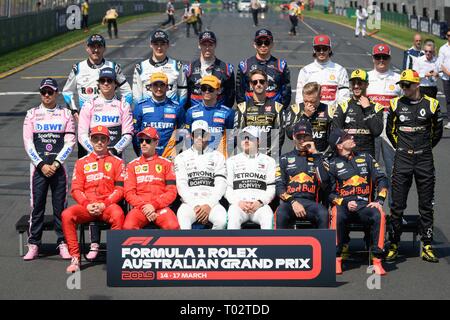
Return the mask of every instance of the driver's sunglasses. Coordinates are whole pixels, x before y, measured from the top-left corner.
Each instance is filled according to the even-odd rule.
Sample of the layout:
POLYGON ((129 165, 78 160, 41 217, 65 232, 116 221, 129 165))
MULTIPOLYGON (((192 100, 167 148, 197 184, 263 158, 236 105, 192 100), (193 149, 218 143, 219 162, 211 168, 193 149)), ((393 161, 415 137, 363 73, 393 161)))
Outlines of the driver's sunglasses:
POLYGON ((360 87, 365 83, 366 83, 365 81, 361 80, 357 79, 359 80, 350 80, 351 85, 354 86, 356 85, 360 87))
POLYGON ((216 90, 212 87, 208 85, 201 85, 200 89, 201 89, 202 92, 207 92, 211 93, 215 91, 216 90))
POLYGON ((156 139, 146 138, 142 139, 143 138, 139 139, 139 143, 142 144, 145 142, 147 144, 151 144, 152 142, 158 140, 156 139))
POLYGON ((100 80, 99 78, 99 83, 102 84, 111 84, 115 81, 113 79, 107 78, 101 78, 100 80))
POLYGON ((271 42, 270 40, 256 40, 255 42, 258 47, 262 47, 260 46, 265 45, 266 47, 270 46, 271 42))
POLYGON ((372 57, 376 60, 382 60, 386 61, 390 59, 390 56, 388 55, 375 55, 372 57))
POLYGON ((252 85, 255 86, 259 83, 259 84, 264 85, 266 84, 266 80, 264 79, 259 79, 255 80, 251 80, 252 85))
POLYGON ((41 89, 40 92, 41 95, 43 96, 47 95, 52 96, 55 92, 54 90, 50 89, 41 89))
POLYGON ((328 52, 330 48, 327 46, 316 46, 315 48, 314 46, 314 51, 317 52, 328 52))

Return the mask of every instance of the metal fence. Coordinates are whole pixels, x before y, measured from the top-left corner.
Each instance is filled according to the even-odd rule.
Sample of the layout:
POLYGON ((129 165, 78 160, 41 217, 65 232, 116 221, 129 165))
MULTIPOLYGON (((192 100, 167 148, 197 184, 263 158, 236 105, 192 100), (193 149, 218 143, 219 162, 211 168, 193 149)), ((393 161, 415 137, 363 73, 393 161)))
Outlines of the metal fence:
MULTIPOLYGON (((60 8, 65 7, 72 4, 80 4, 84 1, 80 0, 0 0, 0 18, 4 18, 42 11, 52 9, 56 9, 60 8)), ((89 3, 93 3, 108 2, 113 3, 116 1, 106 0, 90 0, 89 3)), ((166 0, 152 0, 152 2, 166 2, 166 0)), ((133 1, 135 0, 121 0, 121 2, 133 1)))

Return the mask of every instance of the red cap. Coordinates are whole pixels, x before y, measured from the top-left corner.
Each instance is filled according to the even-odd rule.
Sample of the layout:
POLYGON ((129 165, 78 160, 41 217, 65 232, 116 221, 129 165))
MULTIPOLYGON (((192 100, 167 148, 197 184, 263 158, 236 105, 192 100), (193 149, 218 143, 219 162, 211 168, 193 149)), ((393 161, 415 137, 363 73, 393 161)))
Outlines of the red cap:
POLYGON ((329 37, 330 36, 325 35, 321 34, 323 35, 318 35, 314 37, 313 42, 313 46, 327 46, 331 47, 331 41, 329 37))
POLYGON ((160 139, 159 135, 156 129, 152 127, 145 127, 142 131, 137 134, 137 137, 147 137, 151 139, 160 139))
POLYGON ((108 137, 109 139, 110 135, 109 130, 107 127, 99 125, 100 126, 98 126, 91 128, 90 133, 91 136, 96 135, 103 135, 108 137))
POLYGON ((381 55, 379 54, 387 55, 391 56, 391 51, 390 47, 386 44, 378 44, 374 46, 372 51, 372 55, 381 55))

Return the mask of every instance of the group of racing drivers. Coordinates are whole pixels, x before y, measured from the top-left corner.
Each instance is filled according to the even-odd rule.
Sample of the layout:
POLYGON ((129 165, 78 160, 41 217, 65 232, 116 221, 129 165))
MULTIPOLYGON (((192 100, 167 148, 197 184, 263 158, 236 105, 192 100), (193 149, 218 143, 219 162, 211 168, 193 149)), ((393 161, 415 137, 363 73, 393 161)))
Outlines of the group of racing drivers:
MULTIPOLYGON (((318 228, 336 229, 336 273, 342 273, 342 259, 348 255, 349 236, 346 227, 350 221, 358 221, 371 226, 371 233, 367 236, 375 272, 385 274, 381 260, 396 260, 408 193, 415 176, 419 198, 419 226, 423 246, 421 256, 426 261, 439 262, 432 248, 433 229, 434 167, 432 149, 440 140, 443 129, 439 101, 420 93, 418 72, 409 69, 397 74, 390 69, 391 50, 387 44, 374 45, 372 53, 374 70, 355 69, 349 78, 346 69, 331 60, 332 50, 331 39, 326 35, 316 35, 313 40, 313 62, 301 69, 298 78, 295 103, 291 104, 290 72, 286 61, 272 56, 273 36, 270 30, 261 29, 256 32, 254 40, 255 55, 240 62, 235 79, 233 66, 215 57, 217 38, 211 30, 199 34, 200 58, 187 64, 168 57, 169 38, 166 32, 157 29, 151 37, 152 56, 135 66, 132 89, 118 64, 104 59, 105 39, 99 34, 90 35, 86 43, 87 59, 74 65, 62 92, 67 107, 56 104, 59 91, 57 82, 50 78, 43 79, 40 86, 41 104, 29 110, 25 119, 23 133, 25 148, 31 161, 30 169, 31 209, 28 248, 24 261, 38 258, 48 187, 51 191, 60 256, 71 261, 67 272, 79 271, 80 254, 76 232, 76 225, 99 220, 109 223, 112 229, 140 229, 151 223, 165 230, 191 229, 193 224, 210 225, 214 229, 239 229, 248 221, 259 224, 262 229, 293 228, 297 219, 308 219, 318 228), (71 195, 77 204, 67 208, 68 179, 65 164, 78 139, 78 159, 73 172, 71 195), (389 199, 391 229, 389 249, 385 252, 386 219, 383 207, 385 199, 389 199), (138 158, 124 165, 123 152, 131 143, 138 158), (285 136, 294 141, 294 150, 282 155, 285 136), (386 176, 375 159, 383 159, 386 176), (181 199, 181 205, 177 206, 177 194, 181 199)), ((87 259, 96 259, 101 237, 93 224, 91 231, 91 245, 87 259)))

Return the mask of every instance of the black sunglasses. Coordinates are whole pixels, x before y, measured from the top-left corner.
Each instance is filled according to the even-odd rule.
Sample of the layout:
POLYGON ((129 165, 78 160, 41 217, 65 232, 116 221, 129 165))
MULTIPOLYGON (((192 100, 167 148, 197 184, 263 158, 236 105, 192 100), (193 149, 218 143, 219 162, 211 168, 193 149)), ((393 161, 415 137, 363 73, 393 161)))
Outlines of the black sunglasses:
POLYGON ((375 60, 385 60, 385 61, 390 59, 390 56, 388 55, 375 55, 373 56, 375 60))
POLYGON ((114 80, 109 78, 101 78, 100 80, 99 78, 99 83, 104 84, 106 83, 111 84, 115 81, 114 80))
POLYGON ((270 46, 271 42, 270 40, 256 40, 255 42, 258 47, 263 46, 261 45, 265 45, 266 47, 270 46))
POLYGON ((143 144, 145 142, 147 144, 151 144, 152 142, 157 140, 158 139, 153 139, 147 138, 149 139, 143 138, 144 139, 140 138, 139 141, 140 144, 143 144))
POLYGON ((266 80, 264 79, 258 79, 256 80, 251 80, 252 85, 256 86, 259 82, 261 85, 265 85, 266 84, 266 80))
POLYGON ((211 93, 215 91, 216 90, 212 87, 208 85, 201 85, 201 91, 204 92, 209 92, 211 93))
POLYGON ((50 96, 52 96, 55 92, 54 90, 48 89, 41 89, 40 92, 41 95, 44 96, 48 94, 50 96))
POLYGON ((450 34, 446 34, 446 37, 450 37, 450 34))
POLYGON ((403 82, 399 83, 399 86, 403 89, 409 89, 411 87, 412 83, 408 82, 403 82))
POLYGON ((328 52, 330 48, 327 46, 316 46, 315 48, 314 46, 314 51, 317 52, 328 52))

